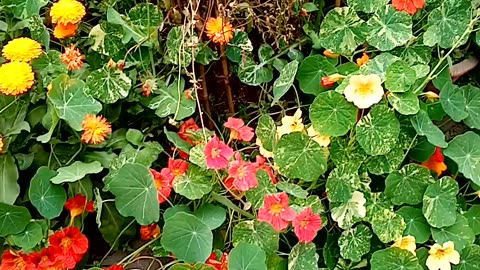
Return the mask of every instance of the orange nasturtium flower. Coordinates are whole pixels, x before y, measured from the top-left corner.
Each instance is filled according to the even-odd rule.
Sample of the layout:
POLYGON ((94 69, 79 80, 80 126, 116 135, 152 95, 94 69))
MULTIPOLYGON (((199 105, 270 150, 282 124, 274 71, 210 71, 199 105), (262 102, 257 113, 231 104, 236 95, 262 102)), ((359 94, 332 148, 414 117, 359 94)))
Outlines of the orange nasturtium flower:
POLYGON ((396 10, 401 11, 405 11, 411 15, 415 14, 417 10, 423 8, 424 4, 424 0, 392 0, 392 5, 396 10))
POLYGON ((364 54, 359 58, 356 61, 357 66, 361 67, 363 65, 367 62, 368 62, 370 58, 369 57, 366 53, 362 53, 364 54))
POLYGON ((87 144, 97 144, 101 143, 105 141, 107 135, 111 133, 111 128, 110 124, 106 120, 106 119, 100 116, 96 116, 89 114, 85 116, 85 117, 82 123, 82 128, 83 132, 81 137, 81 141, 87 144))
POLYGON ((90 213, 94 211, 93 201, 89 201, 86 197, 80 194, 78 194, 74 197, 68 199, 64 205, 65 209, 67 209, 70 213, 71 218, 72 220, 77 216, 81 215, 84 211, 90 213))
POLYGON ((160 234, 160 228, 157 223, 152 223, 152 224, 144 226, 141 226, 140 231, 140 236, 141 240, 148 240, 157 238, 160 234))
POLYGON ((206 33, 209 39, 213 41, 214 43, 223 44, 227 44, 233 37, 233 28, 231 24, 228 20, 228 19, 220 17, 216 17, 218 18, 209 18, 206 23, 206 33))
POLYGON ((78 49, 77 50, 73 44, 69 46, 71 47, 66 47, 64 52, 61 56, 61 61, 68 66, 68 70, 78 70, 82 67, 84 57, 83 56, 78 49))
POLYGON ((447 167, 444 162, 444 157, 441 151, 441 147, 435 147, 435 151, 434 152, 429 158, 429 159, 421 164, 423 166, 434 172, 439 176, 447 169, 447 167))
POLYGON ((323 55, 328 58, 337 58, 341 55, 332 52, 329 50, 324 50, 323 55))
POLYGON ((20 37, 22 38, 17 38, 10 41, 3 47, 2 52, 3 57, 9 60, 14 61, 27 62, 40 56, 42 52, 41 44, 32 39, 24 37, 20 37))
POLYGON ((8 63, 4 64, 0 67, 0 93, 3 93, 5 95, 18 95, 22 94, 26 92, 31 88, 34 83, 34 74, 31 67, 28 63, 16 61, 13 61, 8 63))

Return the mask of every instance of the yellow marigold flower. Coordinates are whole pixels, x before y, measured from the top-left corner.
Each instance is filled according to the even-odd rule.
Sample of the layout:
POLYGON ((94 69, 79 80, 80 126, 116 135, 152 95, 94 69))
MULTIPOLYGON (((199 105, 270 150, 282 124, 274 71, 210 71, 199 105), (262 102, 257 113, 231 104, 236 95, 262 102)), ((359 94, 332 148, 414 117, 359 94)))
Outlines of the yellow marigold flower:
POLYGON ((4 137, 0 136, 0 155, 3 151, 4 143, 3 138, 4 137))
POLYGON ((85 58, 83 56, 78 49, 77 50, 73 44, 69 47, 65 48, 65 52, 61 55, 61 61, 68 66, 68 70, 76 70, 80 69, 83 63, 83 61, 81 61, 85 58))
POLYGON ((365 53, 363 53, 362 57, 358 58, 356 61, 356 63, 359 67, 363 65, 367 62, 369 61, 369 56, 365 53))
POLYGON ((269 151, 264 148, 262 143, 260 139, 258 138, 256 138, 256 145, 259 146, 259 150, 260 154, 261 155, 266 158, 273 158, 273 153, 269 151))
POLYGON ((313 126, 311 126, 307 129, 307 133, 309 137, 310 137, 321 146, 323 147, 327 147, 330 143, 330 137, 328 136, 323 136, 316 131, 314 130, 313 126))
POLYGON ((411 236, 404 236, 406 237, 401 237, 396 240, 392 246, 393 247, 398 247, 398 248, 410 251, 412 254, 416 255, 415 249, 416 251, 416 246, 415 237, 411 236))
POLYGON ((288 134, 294 132, 303 132, 304 128, 304 124, 303 126, 301 115, 302 117, 302 112, 299 108, 297 110, 293 116, 286 116, 282 118, 282 125, 278 127, 277 128, 277 133, 278 137, 280 137, 285 134, 288 134))
POLYGON ((383 96, 384 92, 381 79, 378 75, 374 74, 369 75, 354 75, 350 78, 349 85, 345 89, 344 94, 346 98, 349 102, 353 102, 358 108, 365 109, 370 107, 374 104, 380 102, 383 96))
POLYGON ((104 142, 106 137, 111 131, 111 127, 109 123, 107 123, 106 119, 100 116, 96 116, 89 114, 87 114, 84 119, 82 123, 82 128, 83 132, 81 137, 81 141, 87 144, 98 144, 104 142))
POLYGON ((14 61, 22 61, 27 62, 31 60, 36 58, 41 55, 42 51, 41 45, 36 41, 32 39, 24 37, 14 39, 10 41, 3 47, 2 51, 3 57, 9 60, 14 61))
POLYGON ((53 4, 50 11, 50 15, 52 19, 52 23, 57 24, 61 24, 65 25, 70 24, 75 24, 79 23, 84 16, 85 16, 86 12, 84 5, 78 1, 74 0, 59 0, 57 3, 53 4))
POLYGON ((28 63, 15 61, 4 64, 0 68, 0 92, 6 95, 18 95, 22 94, 26 92, 31 88, 34 83, 34 74, 31 67, 28 63))
POLYGON ((429 270, 451 270, 451 264, 457 265, 460 261, 460 256, 458 252, 454 248, 454 244, 451 240, 443 244, 443 246, 439 245, 440 244, 435 244, 431 247, 429 251, 429 255, 426 261, 426 265, 429 270))
POLYGON ((76 33, 77 28, 77 24, 70 24, 62 25, 64 24, 59 24, 55 26, 53 34, 55 38, 62 39, 74 36, 76 33))
POLYGON ((215 18, 209 18, 206 23, 206 33, 208 37, 209 38, 215 43, 223 44, 227 44, 233 37, 233 28, 229 21, 225 18, 219 17, 215 18))

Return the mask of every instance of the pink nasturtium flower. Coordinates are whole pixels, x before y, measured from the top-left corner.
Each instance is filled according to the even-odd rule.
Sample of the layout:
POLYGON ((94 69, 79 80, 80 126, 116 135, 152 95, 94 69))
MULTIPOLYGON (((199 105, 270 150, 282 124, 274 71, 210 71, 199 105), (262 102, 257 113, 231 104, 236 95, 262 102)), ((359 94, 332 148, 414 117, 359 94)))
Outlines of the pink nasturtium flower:
POLYGON ((204 154, 206 161, 206 165, 208 169, 215 169, 215 170, 227 168, 229 165, 229 160, 233 155, 233 150, 227 145, 223 142, 219 140, 217 136, 215 136, 209 140, 205 146, 204 150, 204 154))
POLYGON ((169 178, 169 177, 155 170, 151 169, 150 168, 150 172, 153 178, 154 184, 157 191, 157 199, 159 204, 165 202, 170 195, 172 188, 172 184, 173 178, 169 178))
POLYGON ((287 193, 283 192, 281 193, 266 195, 264 198, 263 206, 259 209, 257 217, 259 221, 263 221, 269 223, 275 230, 279 232, 288 227, 289 221, 292 221, 295 217, 295 212, 289 208, 288 203, 288 198, 287 193))
POLYGON ((161 174, 170 180, 172 180, 172 182, 175 177, 182 175, 184 175, 186 171, 188 168, 188 163, 182 160, 179 160, 169 159, 168 163, 168 167, 161 170, 161 174))
POLYGON ((315 237, 317 232, 321 229, 321 220, 319 215, 312 214, 311 208, 309 207, 304 210, 298 214, 292 222, 293 227, 295 235, 296 235, 300 242, 308 243, 312 241, 315 237))
POLYGON ((232 162, 228 171, 229 177, 233 179, 233 187, 237 190, 242 191, 246 191, 257 186, 258 182, 257 183, 256 172, 258 168, 255 163, 247 162, 243 161, 240 154, 236 152, 235 157, 236 160, 232 162))
POLYGON ((224 126, 230 129, 231 133, 230 134, 230 140, 236 139, 236 140, 248 142, 252 140, 254 136, 253 128, 246 126, 243 120, 238 118, 229 117, 226 123, 224 123, 224 126))

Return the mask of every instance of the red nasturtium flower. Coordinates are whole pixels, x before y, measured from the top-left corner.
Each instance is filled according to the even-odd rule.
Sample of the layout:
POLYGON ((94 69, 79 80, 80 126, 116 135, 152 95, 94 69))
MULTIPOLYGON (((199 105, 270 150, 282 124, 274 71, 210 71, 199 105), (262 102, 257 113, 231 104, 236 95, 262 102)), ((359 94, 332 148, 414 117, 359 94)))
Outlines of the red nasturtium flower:
POLYGON ((160 204, 166 201, 167 199, 170 195, 172 188, 172 180, 174 179, 169 179, 168 177, 157 171, 153 169, 150 169, 150 172, 153 178, 154 183, 155 187, 157 190, 157 199, 159 203, 160 204))
POLYGON ((161 170, 161 174, 166 177, 170 180, 173 181, 174 178, 181 175, 184 175, 186 171, 188 168, 188 163, 182 160, 178 160, 170 159, 168 161, 168 167, 161 170))
POLYGON ((435 149, 434 153, 430 156, 428 160, 420 164, 423 166, 434 172, 439 176, 447 169, 447 167, 444 162, 444 157, 441 151, 441 147, 435 147, 435 149))
POLYGON ((259 209, 258 214, 258 220, 266 222, 270 224, 275 230, 279 232, 288 227, 289 221, 291 221, 295 218, 296 214, 288 205, 288 198, 287 193, 283 192, 281 193, 266 195, 264 198, 263 206, 259 209))
POLYGON ((65 209, 69 210, 70 211, 70 215, 72 220, 77 216, 82 214, 84 211, 90 213, 94 211, 93 202, 94 201, 88 201, 86 197, 80 194, 78 194, 74 197, 68 199, 64 205, 65 209))
POLYGON ((217 136, 215 136, 209 140, 204 149, 204 154, 206 161, 206 165, 208 169, 222 169, 226 168, 230 165, 228 161, 233 155, 233 150, 227 145, 223 142, 219 140, 217 136))
POLYGON ((112 265, 106 268, 102 268, 105 270, 124 270, 124 267, 120 265, 112 265))
POLYGON ((392 0, 392 5, 396 10, 401 11, 405 11, 411 15, 415 14, 417 10, 423 8, 424 4, 424 0, 392 0))
POLYGON ((207 259, 205 263, 205 265, 211 266, 212 267, 216 270, 227 270, 228 268, 228 254, 226 253, 222 253, 220 260, 219 262, 217 259, 217 254, 214 252, 212 252, 210 256, 207 259))
POLYGON ((296 235, 300 242, 306 243, 311 242, 315 238, 316 234, 321 228, 321 220, 319 215, 312 214, 311 208, 309 207, 304 210, 298 214, 292 222, 292 227, 293 225, 295 235, 296 235))
POLYGON ((247 162, 243 161, 240 154, 236 152, 235 157, 236 160, 232 162, 228 171, 229 177, 233 179, 233 184, 234 189, 241 191, 246 191, 257 186, 258 182, 257 183, 256 173, 258 169, 255 163, 247 162))
POLYGON ((254 136, 253 128, 246 126, 243 120, 238 118, 229 117, 226 123, 224 123, 224 126, 230 129, 230 140, 236 139, 236 140, 248 142, 252 140, 254 136))
POLYGON ((262 156, 261 155, 257 155, 256 157, 256 161, 255 163, 258 168, 265 171, 269 177, 273 185, 274 183, 274 186, 277 182, 277 180, 274 174, 272 167, 270 166, 266 163, 266 159, 262 156))
POLYGON ((1 259, 0 270, 26 270, 37 269, 33 261, 32 263, 32 259, 31 256, 24 254, 20 251, 16 253, 15 253, 11 250, 6 250, 2 255, 1 259))
POLYGON ((193 132, 199 130, 199 128, 197 124, 195 122, 193 118, 190 118, 182 123, 180 126, 178 133, 177 133, 179 137, 183 140, 187 142, 191 145, 195 145, 194 144, 192 141, 191 136, 189 133, 189 132, 193 132))
POLYGON ((38 270, 58 270, 71 269, 75 267, 76 263, 72 258, 67 258, 62 255, 62 251, 60 249, 53 246, 48 246, 50 247, 42 249, 39 253, 33 253, 35 263, 38 267, 38 270))
POLYGON ((80 261, 86 252, 88 248, 88 240, 86 236, 82 234, 78 228, 70 226, 56 232, 52 235, 48 239, 50 246, 61 251, 64 258, 66 268, 71 268, 66 264, 70 264, 72 260, 76 263, 80 261))
POLYGON ((140 231, 140 239, 143 240, 148 240, 156 238, 160 235, 160 228, 157 223, 152 223, 152 224, 144 226, 141 226, 140 231))

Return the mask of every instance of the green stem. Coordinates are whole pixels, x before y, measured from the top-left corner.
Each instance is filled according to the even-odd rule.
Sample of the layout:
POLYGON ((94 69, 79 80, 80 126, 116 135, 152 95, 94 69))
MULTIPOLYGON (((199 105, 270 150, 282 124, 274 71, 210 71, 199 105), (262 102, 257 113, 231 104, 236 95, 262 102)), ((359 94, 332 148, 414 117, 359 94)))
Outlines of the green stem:
POLYGON ((119 239, 125 232, 130 226, 134 224, 135 220, 132 220, 119 234, 114 241, 111 246, 109 250, 100 261, 100 266, 103 262, 111 252, 114 248, 119 239))
POLYGON ((151 245, 153 243, 159 239, 157 238, 155 238, 146 243, 136 250, 127 256, 122 259, 118 264, 119 265, 123 264, 124 263, 133 257, 134 257, 140 253, 145 249, 151 245))
POLYGON ((6 110, 18 100, 18 97, 15 98, 15 99, 6 106, 0 110, 0 114, 1 114, 6 110))
POLYGON ((231 201, 229 199, 214 192, 212 192, 211 195, 214 200, 235 211, 244 216, 245 216, 250 219, 255 219, 255 217, 251 214, 243 210, 237 206, 231 201))

